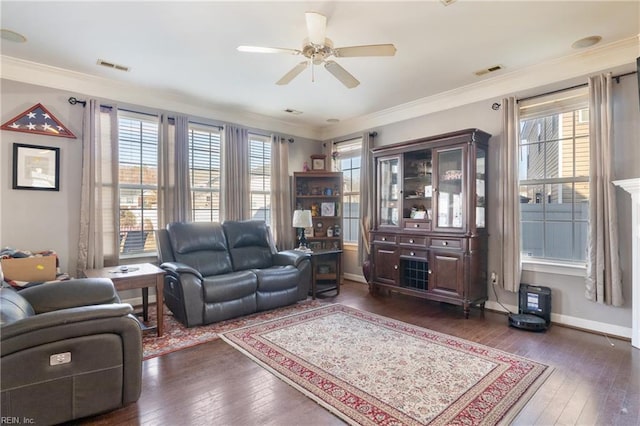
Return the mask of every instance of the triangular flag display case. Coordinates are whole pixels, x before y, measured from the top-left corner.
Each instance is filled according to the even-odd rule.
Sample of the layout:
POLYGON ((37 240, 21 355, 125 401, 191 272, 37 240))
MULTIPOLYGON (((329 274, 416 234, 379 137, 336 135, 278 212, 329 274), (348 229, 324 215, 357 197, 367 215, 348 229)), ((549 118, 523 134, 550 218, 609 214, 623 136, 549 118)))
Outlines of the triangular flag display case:
POLYGON ((77 137, 68 129, 40 103, 32 107, 3 124, 0 129, 5 130, 44 135, 72 138, 77 137))

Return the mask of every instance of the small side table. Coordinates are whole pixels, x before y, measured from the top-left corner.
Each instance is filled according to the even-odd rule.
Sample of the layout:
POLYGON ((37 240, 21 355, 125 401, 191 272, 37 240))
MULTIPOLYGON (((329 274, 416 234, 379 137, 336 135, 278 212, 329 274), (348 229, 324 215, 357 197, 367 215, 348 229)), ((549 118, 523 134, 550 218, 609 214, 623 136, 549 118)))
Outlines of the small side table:
POLYGON ((127 272, 121 271, 118 266, 108 267, 100 269, 90 269, 83 271, 85 276, 89 278, 108 278, 112 280, 117 291, 121 291, 135 289, 142 289, 143 303, 143 319, 148 322, 148 291, 149 287, 155 287, 156 293, 156 327, 158 336, 162 336, 163 332, 163 308, 164 304, 163 297, 164 271, 160 268, 150 263, 126 265, 129 269, 127 272))
POLYGON ((313 300, 318 293, 323 293, 327 291, 336 290, 336 294, 340 294, 340 283, 342 271, 341 264, 342 250, 336 249, 329 249, 325 250, 319 250, 309 253, 311 258, 312 276, 311 291, 313 300), (324 262, 335 263, 335 272, 321 273, 318 269, 324 262), (322 284, 318 281, 331 281, 330 283, 322 284))

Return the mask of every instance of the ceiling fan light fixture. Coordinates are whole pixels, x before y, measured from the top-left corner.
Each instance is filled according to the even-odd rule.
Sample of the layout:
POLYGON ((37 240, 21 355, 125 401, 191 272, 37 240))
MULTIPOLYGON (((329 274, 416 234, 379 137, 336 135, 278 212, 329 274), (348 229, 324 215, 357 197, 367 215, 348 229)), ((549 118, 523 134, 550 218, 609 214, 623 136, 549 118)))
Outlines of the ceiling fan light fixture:
POLYGON ((353 57, 394 56, 397 48, 392 44, 363 45, 334 48, 331 40, 325 37, 327 17, 317 12, 306 12, 306 18, 308 37, 304 39, 301 50, 293 49, 252 46, 238 46, 237 50, 241 52, 270 53, 287 53, 303 56, 307 59, 295 66, 276 82, 277 85, 285 85, 289 83, 311 64, 311 81, 315 82, 314 65, 324 65, 325 69, 348 88, 354 88, 361 83, 345 69, 334 61, 327 59, 331 57, 353 57))

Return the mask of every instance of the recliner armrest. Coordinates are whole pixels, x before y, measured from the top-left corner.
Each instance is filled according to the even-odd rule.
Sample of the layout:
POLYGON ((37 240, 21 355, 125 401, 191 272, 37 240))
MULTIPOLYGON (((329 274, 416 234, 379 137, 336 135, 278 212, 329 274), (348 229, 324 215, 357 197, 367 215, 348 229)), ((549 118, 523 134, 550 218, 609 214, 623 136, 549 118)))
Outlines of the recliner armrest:
MULTIPOLYGON (((2 340, 8 339, 12 337, 39 330, 52 329, 58 326, 84 322, 92 320, 126 316, 134 312, 131 305, 119 303, 111 303, 109 304, 77 307, 48 312, 30 317, 2 326, 2 340)), ((86 328, 87 335, 92 333, 92 329, 86 328)))
POLYGON ((301 251, 295 250, 285 250, 274 254, 273 259, 274 265, 292 265, 298 267, 301 262, 306 259, 310 259, 310 255, 301 251))
POLYGON ((160 265, 160 268, 178 277, 180 274, 185 273, 193 274, 202 281, 203 277, 201 273, 192 267, 183 263, 177 262, 165 262, 160 265))
POLYGON ((111 280, 107 278, 82 278, 44 284, 24 289, 19 292, 32 306, 36 314, 83 306, 94 305, 120 303, 120 299, 111 280))

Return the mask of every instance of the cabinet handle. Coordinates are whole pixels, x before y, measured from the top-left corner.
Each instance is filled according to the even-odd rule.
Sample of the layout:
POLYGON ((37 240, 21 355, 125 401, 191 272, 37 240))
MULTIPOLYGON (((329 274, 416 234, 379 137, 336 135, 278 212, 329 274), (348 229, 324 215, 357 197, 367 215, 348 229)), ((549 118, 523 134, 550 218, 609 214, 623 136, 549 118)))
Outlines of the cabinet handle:
POLYGON ((411 257, 412 256, 415 256, 415 252, 410 252, 411 257))
POLYGON ((412 244, 415 242, 413 241, 415 240, 411 239, 408 241, 412 244))
POLYGON ((430 275, 432 274, 432 270, 429 269, 428 272, 429 276, 430 275))
POLYGON ((443 241, 442 244, 443 246, 447 246, 448 244, 448 242, 447 241, 443 241))
POLYGON ((398 265, 394 265, 394 270, 397 270, 398 269, 398 265))
POLYGON ((414 224, 415 229, 416 228, 419 228, 421 226, 418 224, 414 224))
POLYGON ((386 237, 382 237, 381 239, 382 241, 386 241, 386 237))

